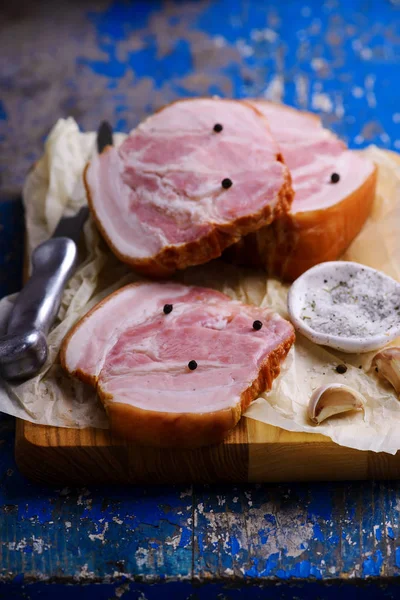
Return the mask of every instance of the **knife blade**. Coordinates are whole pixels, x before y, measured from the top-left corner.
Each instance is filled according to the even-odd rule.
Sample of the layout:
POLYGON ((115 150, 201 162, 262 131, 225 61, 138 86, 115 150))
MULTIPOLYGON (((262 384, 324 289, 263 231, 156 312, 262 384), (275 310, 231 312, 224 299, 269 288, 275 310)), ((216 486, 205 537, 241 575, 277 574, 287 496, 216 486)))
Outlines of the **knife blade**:
MULTIPOLYGON (((32 254, 32 274, 19 294, 9 318, 6 335, 0 338, 0 373, 3 378, 9 380, 26 379, 37 374, 47 360, 48 350, 46 337, 59 311, 62 295, 66 285, 78 265, 78 242, 85 222, 88 216, 88 207, 84 206, 74 216, 62 217, 52 237, 38 246, 32 254)), ((97 131, 97 149, 99 153, 107 146, 113 144, 113 135, 111 126, 104 120, 97 131)))

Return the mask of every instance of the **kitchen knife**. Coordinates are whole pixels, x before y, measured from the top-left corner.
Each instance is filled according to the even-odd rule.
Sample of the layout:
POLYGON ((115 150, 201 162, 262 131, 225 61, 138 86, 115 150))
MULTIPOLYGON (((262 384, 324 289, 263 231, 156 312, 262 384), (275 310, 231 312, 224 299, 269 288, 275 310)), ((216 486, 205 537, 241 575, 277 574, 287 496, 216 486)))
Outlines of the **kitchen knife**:
POLYGON ((6 337, 0 338, 0 373, 4 379, 25 379, 34 375, 40 370, 47 358, 47 348, 46 337, 54 321, 60 306, 62 294, 66 284, 76 268, 78 260, 78 254, 77 243, 84 223, 88 215, 88 207, 83 207, 74 217, 62 217, 55 231, 53 237, 39 245, 32 254, 32 274, 18 296, 9 318, 6 337))
MULTIPOLYGON (((46 361, 48 352, 46 337, 57 315, 65 286, 77 267, 78 261, 78 250, 77 246, 83 226, 88 216, 88 208, 83 206, 74 217, 62 217, 52 237, 39 245, 32 254, 32 273, 28 281, 18 296, 9 318, 6 336, 0 338, 0 373, 3 378, 9 380, 29 378, 38 373, 46 361)), ((112 144, 112 129, 108 123, 104 122, 99 127, 97 138, 97 148, 100 153, 106 146, 112 144)))

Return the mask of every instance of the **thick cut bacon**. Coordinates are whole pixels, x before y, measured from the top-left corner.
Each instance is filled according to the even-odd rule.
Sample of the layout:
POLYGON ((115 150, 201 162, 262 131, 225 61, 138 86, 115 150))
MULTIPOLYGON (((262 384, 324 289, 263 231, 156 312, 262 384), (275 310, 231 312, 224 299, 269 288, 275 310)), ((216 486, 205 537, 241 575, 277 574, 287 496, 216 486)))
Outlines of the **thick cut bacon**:
POLYGON ((278 143, 291 174, 293 187, 295 194, 290 213, 275 220, 273 224, 248 235, 227 251, 227 256, 236 262, 267 267, 267 272, 292 281, 315 264, 340 257, 360 231, 370 213, 375 195, 376 169, 370 161, 351 150, 331 132, 323 127, 320 120, 316 115, 299 111, 286 106, 260 100, 251 102, 269 119, 271 131, 278 143), (341 179, 336 183, 331 183, 331 176, 335 172, 341 179))
POLYGON ((194 447, 221 441, 239 420, 242 413, 258 394, 271 386, 273 379, 279 374, 280 366, 294 340, 293 326, 269 309, 246 305, 229 299, 226 295, 209 289, 172 283, 141 283, 127 286, 108 297, 90 311, 73 329, 64 340, 61 351, 61 363, 69 373, 95 386, 109 416, 113 432, 132 441, 145 445, 194 447), (259 331, 253 328, 254 320, 260 320, 263 325, 259 331), (172 304, 172 311, 166 314, 163 309, 166 304, 172 304), (191 371, 187 364, 196 360, 197 368, 191 371))
POLYGON ((99 156, 94 158, 86 170, 85 180, 90 208, 99 228, 110 247, 119 258, 143 273, 156 276, 166 276, 175 270, 206 262, 221 255, 222 251, 242 236, 271 222, 289 209, 292 197, 289 171, 282 160, 278 147, 269 130, 267 120, 253 106, 233 100, 211 99, 193 99, 173 103, 147 119, 135 129, 118 149, 109 147, 99 156), (221 186, 224 179, 232 180, 229 188, 221 186), (213 131, 216 124, 222 125, 222 132, 213 131))

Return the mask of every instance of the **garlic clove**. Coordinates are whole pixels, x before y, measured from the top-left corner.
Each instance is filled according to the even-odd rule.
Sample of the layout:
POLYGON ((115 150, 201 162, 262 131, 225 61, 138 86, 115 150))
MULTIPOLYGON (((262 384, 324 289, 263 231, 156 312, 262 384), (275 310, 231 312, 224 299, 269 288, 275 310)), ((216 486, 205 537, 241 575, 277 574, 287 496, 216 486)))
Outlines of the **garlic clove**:
POLYGON ((364 410, 366 400, 364 396, 355 390, 343 384, 331 384, 319 387, 311 396, 308 407, 308 414, 310 419, 315 423, 319 424, 326 419, 334 415, 350 411, 359 411, 364 410))
POLYGON ((371 364, 371 369, 377 369, 378 376, 387 380, 394 388, 399 395, 400 393, 400 347, 389 347, 377 353, 374 357, 371 364))

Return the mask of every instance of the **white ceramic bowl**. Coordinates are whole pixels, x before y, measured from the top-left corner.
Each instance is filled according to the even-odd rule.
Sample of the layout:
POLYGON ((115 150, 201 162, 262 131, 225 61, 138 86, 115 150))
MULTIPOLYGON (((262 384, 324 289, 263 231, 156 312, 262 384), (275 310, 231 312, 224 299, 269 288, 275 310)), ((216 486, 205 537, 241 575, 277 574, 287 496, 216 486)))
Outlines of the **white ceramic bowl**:
MULTIPOLYGON (((379 349, 400 335, 400 284, 396 281, 379 271, 357 263, 344 261, 333 261, 320 264, 308 270, 293 283, 288 293, 288 311, 292 322, 296 329, 316 344, 328 346, 347 353, 361 353, 379 349), (358 281, 366 281, 365 285, 369 285, 370 290, 374 290, 373 301, 380 302, 389 315, 386 321, 377 319, 373 326, 374 332, 363 335, 358 335, 346 332, 342 335, 332 334, 327 331, 318 330, 318 322, 314 322, 314 318, 305 317, 307 310, 314 311, 316 304, 318 309, 318 300, 325 301, 321 294, 330 293, 340 285, 345 286, 354 284, 354 277, 358 281), (311 297, 315 303, 309 304, 311 297)), ((362 312, 362 307, 340 301, 339 309, 333 307, 332 310, 341 310, 340 317, 337 322, 343 322, 344 310, 351 317, 351 313, 362 312)), ((365 323, 371 325, 372 321, 365 311, 365 323)), ((362 313, 359 318, 358 323, 362 323, 362 313)))

